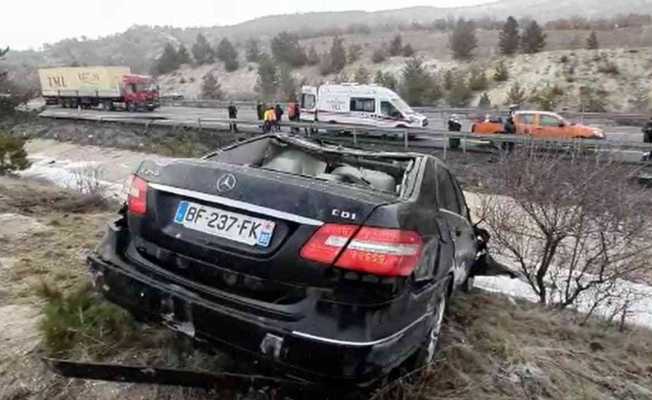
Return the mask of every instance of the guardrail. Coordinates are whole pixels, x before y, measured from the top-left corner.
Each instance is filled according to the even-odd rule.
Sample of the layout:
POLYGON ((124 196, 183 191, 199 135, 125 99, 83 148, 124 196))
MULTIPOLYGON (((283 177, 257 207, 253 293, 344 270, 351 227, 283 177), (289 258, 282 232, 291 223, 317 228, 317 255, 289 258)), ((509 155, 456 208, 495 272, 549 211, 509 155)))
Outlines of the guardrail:
MULTIPOLYGON (((640 124, 650 119, 652 115, 644 113, 606 112, 578 112, 562 110, 557 112, 566 118, 584 121, 585 120, 607 120, 627 122, 631 122, 635 121, 640 124)), ((425 114, 440 114, 442 118, 446 118, 450 115, 455 114, 469 118, 482 117, 487 114, 507 116, 509 111, 502 111, 494 109, 470 108, 437 107, 431 106, 424 106, 422 107, 413 107, 415 111, 425 114)), ((198 99, 190 100, 182 100, 162 99, 162 104, 169 106, 204 108, 227 108, 231 102, 222 100, 202 100, 198 99)), ((233 103, 240 108, 249 109, 256 109, 257 103, 253 101, 234 101, 233 103)), ((271 102, 271 104, 287 104, 284 102, 271 102)))
MULTIPOLYGON (((634 142, 574 139, 545 139, 503 134, 482 135, 462 132, 451 132, 446 130, 429 128, 401 129, 387 129, 354 125, 293 122, 288 121, 281 124, 284 129, 334 142, 356 146, 380 147, 407 151, 411 150, 424 151, 443 150, 443 158, 447 158, 447 152, 453 148, 462 152, 490 152, 503 143, 544 147, 549 149, 568 147, 591 150, 597 153, 621 154, 630 153, 626 162, 640 162, 642 153, 652 151, 652 144, 634 142), (336 135, 346 131, 347 136, 336 135)), ((261 125, 262 121, 246 119, 233 120, 226 118, 190 118, 181 121, 156 118, 156 116, 102 115, 79 113, 62 115, 45 111, 41 116, 48 118, 66 119, 134 124, 149 126, 180 127, 226 131, 231 123, 236 123, 241 132, 254 135, 262 133, 261 125)))

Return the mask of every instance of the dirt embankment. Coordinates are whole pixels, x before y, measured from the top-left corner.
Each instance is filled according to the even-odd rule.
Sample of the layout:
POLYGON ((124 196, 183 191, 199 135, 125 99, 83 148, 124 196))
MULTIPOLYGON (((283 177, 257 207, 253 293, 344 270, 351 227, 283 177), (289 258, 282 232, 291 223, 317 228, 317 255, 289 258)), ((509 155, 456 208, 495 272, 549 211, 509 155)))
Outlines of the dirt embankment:
POLYGON ((168 127, 164 126, 107 122, 100 122, 47 119, 34 117, 20 121, 10 126, 7 130, 12 135, 29 139, 51 139, 85 145, 92 145, 132 150, 149 153, 180 157, 200 156, 239 139, 240 136, 214 130, 182 127, 168 127))
MULTIPOLYGON (((224 355, 212 356, 194 351, 163 330, 136 322, 127 314, 103 301, 86 288, 87 277, 84 259, 101 237, 105 223, 114 216, 113 208, 56 188, 14 179, 0 178, 0 326, 0 399, 167 399, 248 398, 238 393, 210 393, 205 391, 142 385, 104 383, 65 379, 55 376, 44 367, 39 358, 50 354, 76 359, 220 370, 231 364, 224 355)), ((442 348, 435 364, 414 382, 399 381, 377 395, 376 399, 431 399, 435 398, 484 399, 524 398, 535 399, 584 398, 597 399, 652 399, 652 332, 641 330, 620 333, 594 322, 580 328, 572 322, 572 314, 560 315, 534 305, 479 292, 455 298, 448 315, 442 340, 442 348)))

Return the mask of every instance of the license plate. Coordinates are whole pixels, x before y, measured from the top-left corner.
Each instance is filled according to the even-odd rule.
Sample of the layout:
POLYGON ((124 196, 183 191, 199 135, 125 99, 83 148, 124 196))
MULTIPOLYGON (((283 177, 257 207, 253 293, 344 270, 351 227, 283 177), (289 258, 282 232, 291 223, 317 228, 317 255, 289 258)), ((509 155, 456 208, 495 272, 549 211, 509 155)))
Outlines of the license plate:
POLYGON ((274 222, 202 205, 185 201, 179 203, 175 216, 174 222, 187 228, 252 246, 268 247, 271 241, 275 226, 274 222))

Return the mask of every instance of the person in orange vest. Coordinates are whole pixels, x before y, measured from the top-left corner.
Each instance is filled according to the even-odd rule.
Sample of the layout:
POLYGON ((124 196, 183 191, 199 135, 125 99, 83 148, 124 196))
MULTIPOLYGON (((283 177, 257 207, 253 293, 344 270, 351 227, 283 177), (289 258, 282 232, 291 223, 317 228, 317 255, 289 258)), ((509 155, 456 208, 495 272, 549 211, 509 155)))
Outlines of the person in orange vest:
POLYGON ((270 132, 276 123, 276 111, 274 107, 275 106, 271 106, 265 111, 264 116, 263 133, 267 133, 270 132))

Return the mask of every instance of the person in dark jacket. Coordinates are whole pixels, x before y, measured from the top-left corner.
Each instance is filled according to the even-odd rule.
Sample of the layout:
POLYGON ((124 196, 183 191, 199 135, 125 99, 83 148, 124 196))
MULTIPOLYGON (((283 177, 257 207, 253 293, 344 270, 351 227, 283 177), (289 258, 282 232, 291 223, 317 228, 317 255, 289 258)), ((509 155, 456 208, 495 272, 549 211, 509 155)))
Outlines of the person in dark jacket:
POLYGON ((647 121, 642 130, 642 131, 644 135, 643 139, 644 143, 652 143, 652 116, 649 121, 647 121))
POLYGON ((281 126, 282 117, 284 112, 281 106, 277 103, 275 107, 276 119, 276 123, 275 121, 276 127, 276 131, 280 132, 281 130, 281 126))
POLYGON ((257 116, 259 121, 263 121, 264 119, 264 114, 266 110, 264 105, 260 102, 258 102, 257 105, 257 116))
POLYGON ((228 112, 230 121, 229 122, 229 131, 233 133, 237 133, 238 132, 237 123, 234 121, 237 120, 238 109, 237 108, 233 102, 230 102, 229 106, 228 107, 228 112))

